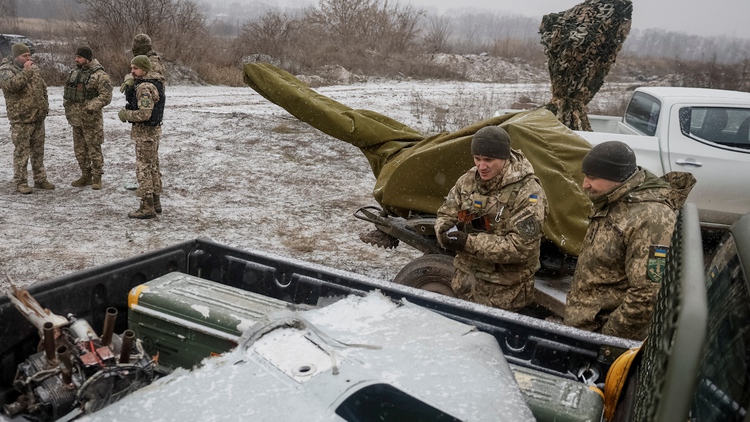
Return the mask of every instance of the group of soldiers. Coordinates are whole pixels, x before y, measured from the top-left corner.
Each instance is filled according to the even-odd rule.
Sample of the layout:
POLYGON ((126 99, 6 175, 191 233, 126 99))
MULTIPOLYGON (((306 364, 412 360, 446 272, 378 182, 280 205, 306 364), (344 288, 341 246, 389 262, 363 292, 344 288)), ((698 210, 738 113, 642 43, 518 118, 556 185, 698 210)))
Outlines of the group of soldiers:
MULTIPOLYGON (((136 173, 141 199, 140 207, 127 215, 131 218, 152 219, 162 212, 161 200, 162 187, 158 153, 165 100, 165 72, 159 56, 153 49, 149 35, 139 34, 133 38, 132 49, 131 72, 126 76, 120 90, 126 97, 126 106, 117 114, 121 121, 131 123, 131 138, 135 143, 136 173)), ((32 53, 24 43, 12 45, 11 55, 0 64, 0 88, 4 93, 14 147, 13 162, 14 181, 17 192, 28 195, 34 191, 28 183, 28 161, 32 162, 33 188, 51 190, 56 186, 48 181, 44 165, 45 120, 49 110, 47 86, 39 70, 32 60, 32 53)), ((111 103, 113 87, 109 76, 88 46, 80 46, 75 53, 75 67, 70 73, 63 89, 63 104, 67 121, 72 128, 74 153, 82 175, 72 182, 72 186, 81 188, 90 185, 93 190, 101 190, 104 161, 101 146, 104 140, 103 119, 103 108, 111 103)))
MULTIPOLYGON (((619 141, 609 141, 594 146, 582 161, 582 188, 592 202, 592 211, 566 304, 564 324, 582 329, 630 339, 644 340, 652 316, 676 219, 676 211, 684 202, 694 179, 688 181, 687 189, 675 190, 671 184, 637 165, 634 151, 626 144, 619 141)), ((511 148, 509 134, 499 126, 488 126, 477 131, 472 138, 471 151, 475 166, 458 179, 438 211, 435 228, 439 243, 445 248, 456 252, 452 288, 458 297, 489 306, 517 312, 533 302, 534 273, 540 268, 539 260, 542 232, 549 205, 544 191, 530 163, 521 152, 511 148)), ((685 181, 685 177, 673 175, 675 179, 685 181)))

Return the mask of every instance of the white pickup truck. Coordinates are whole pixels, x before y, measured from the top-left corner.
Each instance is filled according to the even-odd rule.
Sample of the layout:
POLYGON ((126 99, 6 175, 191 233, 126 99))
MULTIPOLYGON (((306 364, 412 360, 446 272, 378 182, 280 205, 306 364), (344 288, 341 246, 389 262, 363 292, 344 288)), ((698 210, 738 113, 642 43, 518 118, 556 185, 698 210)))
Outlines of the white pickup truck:
POLYGON ((698 181, 687 199, 697 205, 702 227, 725 229, 744 214, 750 213, 750 93, 733 91, 693 88, 657 87, 635 89, 624 116, 588 116, 594 132, 576 131, 593 145, 610 140, 618 140, 628 143, 636 153, 638 164, 659 176, 672 171, 686 171, 692 173, 698 181))

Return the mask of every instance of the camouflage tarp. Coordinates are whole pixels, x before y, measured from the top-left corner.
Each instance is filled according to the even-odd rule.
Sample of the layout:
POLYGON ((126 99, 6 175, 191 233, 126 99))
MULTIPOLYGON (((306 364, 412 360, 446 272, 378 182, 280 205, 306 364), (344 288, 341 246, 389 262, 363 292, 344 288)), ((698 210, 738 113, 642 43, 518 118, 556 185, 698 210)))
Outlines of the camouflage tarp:
POLYGON ((550 205, 550 214, 544 228, 545 235, 565 253, 577 255, 586 229, 590 203, 580 188, 582 177, 580 170, 582 158, 591 147, 588 143, 563 125, 546 109, 494 117, 451 133, 445 132, 426 138, 417 131, 381 114, 366 110, 355 110, 317 93, 287 72, 265 63, 251 63, 244 66, 245 82, 268 100, 280 106, 296 117, 329 135, 359 147, 367 158, 377 179, 373 192, 374 198, 390 214, 405 217, 411 212, 434 214, 459 176, 473 166, 470 150, 471 137, 479 129, 488 125, 499 125, 506 129, 512 138, 512 147, 522 151, 532 164, 546 192, 550 205))
POLYGON ((592 130, 587 115, 587 105, 601 87, 629 32, 631 26, 632 4, 630 0, 587 0, 566 11, 545 15, 540 26, 541 41, 548 59, 548 66, 551 79, 552 99, 545 106, 566 126, 574 130, 592 130))

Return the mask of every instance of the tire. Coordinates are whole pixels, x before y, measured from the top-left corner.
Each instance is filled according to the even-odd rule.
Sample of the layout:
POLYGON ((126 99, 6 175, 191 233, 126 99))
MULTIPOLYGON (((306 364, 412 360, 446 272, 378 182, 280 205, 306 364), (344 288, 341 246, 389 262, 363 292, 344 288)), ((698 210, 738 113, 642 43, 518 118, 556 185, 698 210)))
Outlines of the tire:
POLYGON ((451 281, 454 272, 453 257, 448 255, 438 254, 428 254, 415 259, 403 267, 393 279, 394 283, 417 288, 441 294, 452 297, 456 297, 451 287, 451 281))

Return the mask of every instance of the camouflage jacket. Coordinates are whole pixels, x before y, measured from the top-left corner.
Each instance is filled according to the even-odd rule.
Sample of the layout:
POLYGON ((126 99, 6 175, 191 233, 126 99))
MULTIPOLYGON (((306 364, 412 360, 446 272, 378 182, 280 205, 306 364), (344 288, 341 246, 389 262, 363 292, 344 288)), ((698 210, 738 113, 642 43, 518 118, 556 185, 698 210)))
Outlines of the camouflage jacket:
POLYGON ((112 86, 109 76, 97 60, 93 59, 89 64, 81 68, 77 68, 70 72, 68 79, 64 88, 63 103, 67 120, 71 126, 100 125, 102 121, 102 108, 111 103, 112 97, 112 86))
POLYGON ((149 58, 151 69, 149 72, 149 78, 159 80, 162 84, 166 86, 166 72, 160 56, 152 50, 145 55, 149 58))
MULTIPOLYGON (((135 89, 135 98, 137 105, 137 109, 133 110, 125 109, 125 117, 128 122, 133 123, 143 123, 149 121, 154 107, 159 100, 159 93, 157 88, 153 83, 136 80, 136 85, 131 89, 135 89)), ((152 74, 150 72, 145 76, 148 78, 152 78, 152 74)))
POLYGON ((8 119, 11 124, 18 123, 32 123, 46 118, 49 108, 47 87, 36 65, 27 71, 10 58, 5 58, 0 66, 0 88, 5 96, 8 119))
POLYGON ((676 214, 670 201, 673 192, 669 184, 645 170, 640 170, 606 196, 606 202, 590 216, 590 221, 579 257, 571 289, 567 296, 565 323, 578 328, 631 339, 641 340, 645 337, 653 312, 676 218, 676 214))
POLYGON ((483 181, 478 177, 476 166, 460 177, 437 212, 436 228, 447 223, 455 224, 469 233, 464 250, 457 253, 454 264, 460 270, 473 274, 478 278, 498 284, 512 285, 528 280, 539 267, 540 244, 543 236, 542 227, 548 212, 547 199, 539 181, 533 173, 533 167, 521 152, 513 151, 503 172, 489 181, 483 181), (474 222, 463 224, 458 221, 461 211, 470 212, 474 222))

